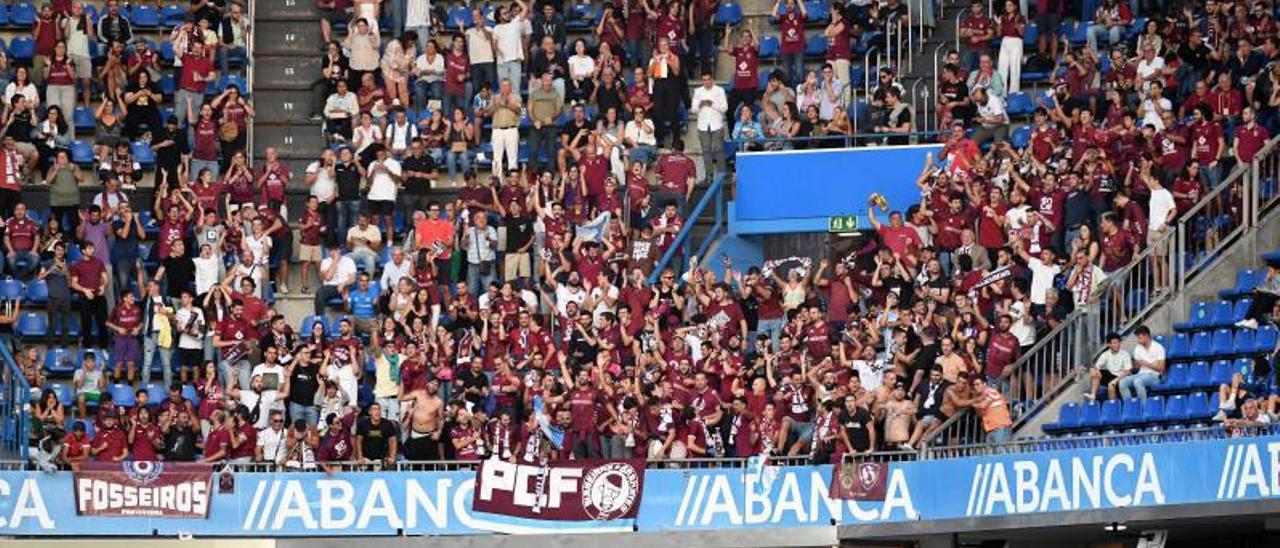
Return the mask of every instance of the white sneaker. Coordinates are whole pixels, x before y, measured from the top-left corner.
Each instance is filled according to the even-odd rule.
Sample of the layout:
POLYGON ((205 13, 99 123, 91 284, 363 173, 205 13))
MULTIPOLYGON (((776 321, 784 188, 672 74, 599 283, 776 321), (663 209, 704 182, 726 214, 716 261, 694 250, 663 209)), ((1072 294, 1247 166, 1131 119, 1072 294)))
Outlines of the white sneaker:
POLYGON ((1234 400, 1220 403, 1219 410, 1229 411, 1234 410, 1236 407, 1234 400))
POLYGON ((1215 422, 1221 422, 1225 420, 1227 416, 1226 410, 1220 410, 1211 418, 1215 422))
POLYGON ((899 449, 906 451, 910 451, 914 452, 915 448, 910 444, 908 443, 904 443, 899 445, 899 449))
POLYGON ((278 286, 278 288, 277 293, 284 294, 288 294, 289 292, 287 285, 282 284, 278 286))
POLYGON ((1258 324, 1257 320, 1248 318, 1235 323, 1236 327, 1252 329, 1254 330, 1258 329, 1258 324))
POLYGON ((1096 400, 1096 394, 1089 392, 1091 393, 1087 393, 1083 394, 1083 398, 1091 402, 1096 400))

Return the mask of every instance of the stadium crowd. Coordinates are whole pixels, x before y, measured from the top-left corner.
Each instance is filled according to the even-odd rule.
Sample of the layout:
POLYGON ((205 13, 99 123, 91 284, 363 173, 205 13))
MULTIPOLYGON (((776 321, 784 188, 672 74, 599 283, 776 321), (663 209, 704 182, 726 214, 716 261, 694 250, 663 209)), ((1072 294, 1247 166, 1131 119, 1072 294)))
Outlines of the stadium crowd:
MULTIPOLYGON (((961 22, 962 49, 949 55, 937 99, 944 147, 922 167, 919 204, 866 203, 870 225, 853 249, 744 266, 706 257, 674 262, 696 189, 728 169, 722 143, 732 139, 745 149, 821 147, 855 134, 852 63, 886 21, 904 18, 901 3, 819 5, 827 16, 810 22, 816 4, 782 0, 772 9, 779 36, 719 23, 717 2, 624 2, 595 8, 523 1, 467 10, 415 0, 322 1, 326 44, 312 106, 330 144, 298 175, 272 149, 251 169, 243 145, 252 103, 222 76, 250 30, 237 2, 205 1, 170 34, 177 67, 174 114, 160 125, 157 54, 133 36, 109 0, 94 38, 107 50, 105 69, 85 77, 76 68, 83 8, 79 2, 54 2, 47 11, 60 28, 46 59, 11 71, 0 195, 9 269, 18 280, 47 284, 48 343, 67 344, 72 306, 80 310, 79 350, 45 360, 13 311, 20 369, 34 390, 32 440, 64 465, 94 460, 264 461, 306 468, 318 463, 587 457, 673 459, 774 454, 829 460, 884 449, 914 450, 943 422, 968 408, 991 444, 1008 440, 1022 403, 1007 401, 1010 385, 1048 382, 1014 368, 1019 357, 1074 309, 1095 303, 1117 275, 1165 277, 1160 260, 1128 272, 1145 248, 1162 258, 1170 224, 1265 144, 1280 106, 1280 54, 1269 14, 1207 0, 1164 10, 1109 1, 1099 7, 1083 47, 1056 33, 1065 3, 1037 1, 1038 54, 1023 55, 1028 20, 1018 2, 1005 2, 997 18, 976 1, 961 22), (91 106, 73 87, 80 77, 103 89, 95 130, 102 193, 84 205, 60 110, 91 106), (132 202, 140 169, 130 139, 155 154, 155 200, 132 202), (285 318, 277 308, 294 270, 314 309, 306 318, 285 318), (1049 59, 1053 93, 1033 99, 1018 90, 1037 56, 1049 59), (23 183, 48 184, 50 210, 34 215, 19 198, 23 183), (733 81, 723 88, 712 76, 717 41, 734 59, 733 81), (763 42, 776 43, 783 67, 759 82, 763 42), (286 190, 298 178, 309 190, 302 211, 287 211, 286 190), (806 64, 807 35, 827 37, 820 67, 806 64), (700 163, 685 152, 686 122, 699 141, 700 163), (1151 18, 1131 37, 1134 10, 1151 18), (33 138, 30 128, 60 128, 33 138)), ((892 68, 882 68, 869 98, 870 129, 889 145, 923 139, 892 68)), ((41 22, 32 31, 38 45, 52 31, 41 22)))

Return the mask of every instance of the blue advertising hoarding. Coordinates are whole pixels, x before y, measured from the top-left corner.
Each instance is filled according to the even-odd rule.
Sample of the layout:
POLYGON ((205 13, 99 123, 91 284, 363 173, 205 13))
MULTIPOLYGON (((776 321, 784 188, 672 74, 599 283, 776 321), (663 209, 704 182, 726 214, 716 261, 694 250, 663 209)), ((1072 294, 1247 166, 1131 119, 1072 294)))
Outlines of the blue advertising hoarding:
POLYGON ((732 232, 739 234, 822 232, 828 231, 830 217, 856 215, 865 221, 867 198, 875 191, 885 196, 891 209, 903 209, 919 201, 920 194, 915 182, 923 169, 926 155, 941 150, 941 144, 919 145, 868 147, 854 149, 810 150, 740 153, 736 157, 736 186, 732 232))
POLYGON ((0 472, 0 534, 21 536, 118 535, 283 536, 463 535, 501 533, 636 531, 653 532, 924 522, 929 520, 972 519, 1079 511, 1253 501, 1280 497, 1280 436, 1050 452, 892 464, 888 472, 885 501, 865 502, 829 498, 830 466, 784 467, 768 487, 752 469, 647 470, 637 519, 600 522, 558 522, 473 514, 471 507, 474 472, 409 472, 238 474, 233 493, 215 493, 207 519, 114 518, 78 516, 72 476, 68 473, 0 472))

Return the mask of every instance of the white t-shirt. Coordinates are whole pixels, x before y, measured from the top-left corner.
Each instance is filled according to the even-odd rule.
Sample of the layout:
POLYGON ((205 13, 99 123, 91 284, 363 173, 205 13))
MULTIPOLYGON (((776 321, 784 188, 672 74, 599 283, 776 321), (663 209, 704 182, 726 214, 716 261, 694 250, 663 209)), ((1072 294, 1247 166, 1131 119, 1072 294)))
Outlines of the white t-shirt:
POLYGON ((269 427, 259 431, 256 446, 262 448, 263 461, 270 462, 280 463, 286 455, 286 443, 288 431, 283 427, 279 430, 269 427))
MULTIPOLYGON (((178 349, 199 350, 203 348, 203 335, 189 335, 184 327, 191 325, 195 325, 204 324, 203 311, 199 308, 194 306, 189 309, 179 308, 174 314, 176 326, 179 330, 178 349)), ((200 329, 195 332, 200 333, 200 329)))
POLYGON ((310 189, 310 195, 316 197, 322 202, 329 202, 335 197, 336 191, 336 183, 327 169, 321 169, 321 161, 315 161, 308 165, 306 169, 306 174, 314 174, 316 177, 310 189))
POLYGON ((1176 210, 1176 205, 1171 192, 1165 188, 1162 188, 1151 191, 1149 202, 1149 230, 1152 232, 1163 229, 1166 225, 1169 216, 1172 211, 1176 210))
MULTIPOLYGON (((1143 59, 1138 62, 1136 69, 1136 76, 1140 79, 1144 79, 1154 74, 1160 73, 1164 68, 1165 64, 1163 58, 1157 56, 1150 60, 1143 59)), ((1149 85, 1149 82, 1142 84, 1142 88, 1144 92, 1149 85)))
MULTIPOLYGON (((1154 100, 1150 96, 1142 101, 1142 107, 1144 115, 1141 124, 1143 126, 1150 125, 1154 127, 1157 132, 1163 131, 1165 126, 1161 116, 1156 110, 1156 105, 1154 100)), ((1160 111, 1172 111, 1172 104, 1169 99, 1162 97, 1159 100, 1159 105, 1160 111)))
POLYGON ((415 69, 418 73, 421 80, 429 83, 442 81, 445 74, 444 55, 440 53, 435 54, 434 59, 428 60, 425 52, 415 59, 415 69))
POLYGON ((276 388, 282 386, 285 380, 285 368, 277 363, 262 363, 255 366, 251 372, 251 377, 262 376, 265 387, 276 388))
POLYGON ((490 42, 485 33, 484 29, 473 27, 465 30, 466 44, 466 48, 471 65, 494 62, 494 53, 490 42))
POLYGON ((221 262, 218 257, 212 256, 207 258, 201 257, 196 257, 192 259, 195 267, 195 285, 196 295, 202 295, 218 284, 221 262))
MULTIPOLYGON (((524 59, 521 24, 519 20, 513 20, 508 22, 495 25, 492 30, 497 43, 496 62, 520 61, 524 59)), ((518 82, 513 82, 513 85, 518 85, 518 82)))
POLYGON ((595 68, 595 63, 593 58, 587 55, 575 55, 569 58, 568 62, 571 79, 590 79, 595 68))
MULTIPOLYGON (((1134 347, 1132 354, 1133 361, 1138 362, 1153 363, 1165 360, 1166 355, 1164 347, 1158 342, 1152 340, 1146 348, 1140 344, 1134 347)), ((1159 374, 1159 372, 1147 366, 1142 366, 1141 371, 1146 372, 1150 372, 1159 374)))
POLYGON ((398 185, 388 173, 393 174, 398 177, 401 173, 401 166, 399 162, 391 158, 381 161, 375 161, 370 164, 369 172, 373 174, 375 167, 381 164, 385 169, 372 175, 368 196, 368 200, 389 201, 395 202, 398 189, 398 185))
POLYGON ((279 399, 277 390, 264 390, 260 394, 247 388, 239 390, 239 402, 251 411, 258 405, 258 417, 253 426, 260 431, 268 427, 270 411, 275 410, 284 411, 284 401, 279 399))
MULTIPOLYGON (((332 278, 324 283, 326 285, 337 286, 345 283, 349 284, 354 282, 357 268, 353 260, 349 256, 343 255, 338 258, 339 263, 332 278)), ((331 257, 326 257, 321 262, 320 269, 322 272, 328 269, 332 263, 331 257)))
POLYGON ((1061 271, 1061 267, 1056 264, 1046 264, 1038 258, 1032 257, 1028 262, 1028 267, 1032 274, 1030 293, 1031 300, 1033 304, 1041 305, 1045 304, 1046 296, 1047 291, 1053 286, 1054 277, 1058 275, 1061 271))

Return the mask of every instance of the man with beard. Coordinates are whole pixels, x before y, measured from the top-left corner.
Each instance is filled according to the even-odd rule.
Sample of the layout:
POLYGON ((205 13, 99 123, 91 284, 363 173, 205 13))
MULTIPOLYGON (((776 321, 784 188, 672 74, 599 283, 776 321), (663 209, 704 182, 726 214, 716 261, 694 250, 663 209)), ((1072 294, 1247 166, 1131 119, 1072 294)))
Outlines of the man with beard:
POLYGON ((432 375, 428 374, 425 388, 411 393, 407 402, 410 402, 409 418, 404 447, 406 461, 422 461, 439 460, 443 457, 440 446, 442 434, 444 402, 438 395, 439 381, 432 375))

